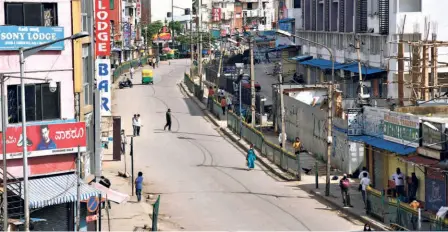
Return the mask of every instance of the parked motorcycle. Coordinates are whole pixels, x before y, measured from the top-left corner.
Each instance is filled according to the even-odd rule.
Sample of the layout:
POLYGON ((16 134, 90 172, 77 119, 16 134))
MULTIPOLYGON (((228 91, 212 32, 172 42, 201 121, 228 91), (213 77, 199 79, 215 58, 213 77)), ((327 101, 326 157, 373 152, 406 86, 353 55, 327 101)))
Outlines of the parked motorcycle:
POLYGON ((120 81, 119 84, 119 89, 122 89, 126 87, 132 88, 133 86, 133 85, 132 81, 128 78, 124 81, 120 81))

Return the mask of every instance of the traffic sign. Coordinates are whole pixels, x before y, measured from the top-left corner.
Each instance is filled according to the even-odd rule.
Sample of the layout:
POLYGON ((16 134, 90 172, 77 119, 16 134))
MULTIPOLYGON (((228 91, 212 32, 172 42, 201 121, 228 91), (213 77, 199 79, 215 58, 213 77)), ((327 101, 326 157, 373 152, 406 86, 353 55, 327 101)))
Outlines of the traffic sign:
POLYGON ((96 212, 97 209, 99 205, 99 201, 98 197, 97 197, 94 196, 90 197, 87 203, 87 208, 89 212, 96 212))

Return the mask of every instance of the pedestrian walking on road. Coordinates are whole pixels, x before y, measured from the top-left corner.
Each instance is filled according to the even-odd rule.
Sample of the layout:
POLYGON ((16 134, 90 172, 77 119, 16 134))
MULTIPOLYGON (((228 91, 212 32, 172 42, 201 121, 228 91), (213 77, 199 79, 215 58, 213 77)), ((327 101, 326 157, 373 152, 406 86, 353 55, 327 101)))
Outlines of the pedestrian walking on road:
POLYGON ((134 114, 134 117, 132 119, 133 131, 133 135, 134 137, 137 136, 137 129, 138 121, 137 114, 134 114))
POLYGON ((207 106, 210 110, 211 108, 211 107, 213 103, 214 94, 215 94, 214 90, 212 86, 210 86, 208 90, 208 97, 207 106))
POLYGON ((293 146, 295 153, 296 154, 300 153, 302 149, 301 141, 300 141, 299 137, 296 137, 295 142, 294 140, 293 146))
POLYGON ((250 146, 250 149, 248 150, 246 158, 248 169, 249 170, 253 169, 255 166, 256 156, 254 150, 254 146, 252 143, 250 146))
POLYGON ((226 100, 223 96, 223 98, 221 98, 221 102, 220 102, 222 110, 223 115, 225 115, 226 108, 227 106, 226 100))
POLYGON ((142 126, 142 121, 140 115, 141 114, 137 114, 137 136, 140 136, 140 130, 143 125, 142 126))
POLYGON ((157 68, 156 67, 156 59, 154 56, 152 59, 153 69, 157 68))
POLYGON ((227 94, 226 100, 227 106, 227 111, 233 110, 232 109, 232 98, 230 94, 227 94))
POLYGON ((164 127, 164 129, 165 131, 168 126, 168 130, 171 131, 171 122, 172 124, 171 115, 171 111, 169 108, 166 113, 166 123, 164 127))
POLYGON ((160 58, 158 55, 156 58, 156 65, 158 69, 159 66, 160 58))
POLYGON ((353 207, 350 203, 350 197, 349 193, 350 183, 349 179, 347 178, 347 174, 344 174, 342 179, 340 180, 339 184, 341 191, 342 198, 344 207, 353 207))
POLYGON ((121 131, 121 150, 122 154, 125 154, 125 150, 127 142, 126 139, 125 131, 123 128, 121 131))
POLYGON ((134 73, 135 71, 133 67, 131 65, 130 72, 131 79, 133 79, 134 73))
POLYGON ((362 196, 363 201, 365 205, 365 209, 367 207, 366 198, 366 190, 367 188, 370 184, 370 179, 368 178, 368 174, 369 173, 365 172, 363 173, 363 177, 360 182, 360 188, 362 196))
MULTIPOLYGON (((279 135, 278 139, 280 147, 283 147, 282 144, 283 146, 282 142, 282 138, 283 134, 281 133, 279 133, 279 135)), ((285 133, 285 141, 287 141, 287 136, 285 133)))
POLYGON ((141 200, 142 191, 143 183, 143 174, 144 173, 140 172, 139 171, 138 176, 135 180, 136 195, 137 197, 138 202, 142 201, 141 200))
POLYGON ((369 174, 366 167, 363 167, 362 170, 359 175, 358 178, 360 180, 364 177, 364 173, 367 173, 367 177, 369 178, 369 174))

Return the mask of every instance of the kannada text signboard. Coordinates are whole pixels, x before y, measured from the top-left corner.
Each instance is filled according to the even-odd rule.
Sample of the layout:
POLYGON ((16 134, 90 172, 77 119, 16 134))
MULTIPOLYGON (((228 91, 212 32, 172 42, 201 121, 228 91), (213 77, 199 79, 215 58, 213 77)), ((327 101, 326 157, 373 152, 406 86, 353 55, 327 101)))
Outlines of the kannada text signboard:
POLYGON ((387 140, 408 146, 415 147, 419 147, 419 125, 420 127, 419 117, 417 116, 394 112, 388 112, 384 114, 384 139, 387 140))
MULTIPOLYGON (((17 50, 22 47, 26 48, 39 45, 45 43, 64 38, 64 27, 46 27, 24 26, 0 26, 0 50, 10 51, 13 50, 17 50)), ((64 50, 64 43, 65 42, 61 41, 50 46, 43 50, 64 50)))
POLYGON ((101 116, 112 116, 111 111, 111 70, 110 59, 96 59, 95 63, 96 63, 95 67, 98 86, 97 87, 100 92, 101 100, 101 116))
MULTIPOLYGON (((6 155, 7 159, 17 159, 23 157, 23 143, 26 142, 28 150, 28 157, 33 157, 53 155, 73 153, 78 152, 78 147, 79 145, 81 153, 86 151, 87 140, 86 127, 84 122, 77 122, 75 123, 52 124, 44 125, 37 125, 27 126, 27 138, 23 140, 22 133, 22 127, 8 127, 6 133, 7 139, 6 144, 6 155)), ((0 155, 2 160, 4 155, 0 155)), ((0 150, 2 145, 0 143, 0 150)))

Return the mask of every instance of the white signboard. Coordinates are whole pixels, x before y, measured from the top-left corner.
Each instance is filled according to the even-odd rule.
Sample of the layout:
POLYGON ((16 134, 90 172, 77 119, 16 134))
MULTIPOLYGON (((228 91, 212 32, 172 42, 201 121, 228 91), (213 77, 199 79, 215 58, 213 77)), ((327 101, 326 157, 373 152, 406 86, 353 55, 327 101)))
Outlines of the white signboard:
POLYGON ((384 115, 384 139, 387 140, 409 146, 415 147, 419 147, 420 120, 418 116, 401 113, 393 112, 389 112, 384 115))
POLYGON ((363 130, 363 122, 362 113, 362 109, 348 109, 348 114, 347 112, 348 118, 348 131, 347 135, 351 136, 358 135, 362 135, 363 133, 362 128, 363 130))
POLYGON ((389 109, 385 109, 373 107, 364 107, 363 116, 363 134, 372 136, 380 138, 383 138, 384 128, 384 114, 390 111, 389 109))
POLYGON ((100 92, 101 100, 101 116, 112 116, 111 109, 111 71, 110 60, 108 59, 96 59, 95 66, 97 83, 97 87, 100 92))

